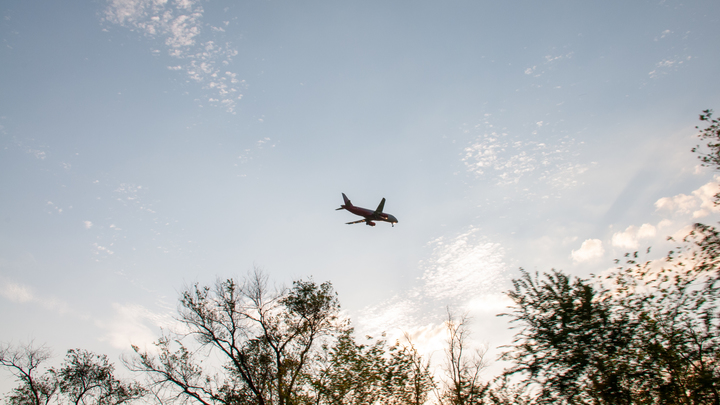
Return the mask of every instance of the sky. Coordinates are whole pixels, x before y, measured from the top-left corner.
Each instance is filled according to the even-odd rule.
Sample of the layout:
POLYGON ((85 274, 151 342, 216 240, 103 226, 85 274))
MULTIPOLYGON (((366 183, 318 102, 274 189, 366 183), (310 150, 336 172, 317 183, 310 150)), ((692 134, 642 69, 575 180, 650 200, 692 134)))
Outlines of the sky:
MULTIPOLYGON (((543 273, 554 268, 583 278, 612 268, 623 253, 653 247, 648 257, 662 256, 671 246, 667 236, 683 237, 693 222, 716 223, 719 211, 711 202, 720 180, 711 169, 702 168, 690 149, 697 144, 698 115, 706 108, 720 110, 720 4, 716 1, 432 1, 112 0, 45 2, 7 0, 0 3, 0 321, 0 342, 16 344, 31 341, 51 347, 58 362, 67 349, 80 347, 109 355, 115 363, 133 344, 146 347, 173 326, 179 292, 193 283, 209 284, 261 268, 279 288, 299 278, 331 282, 360 336, 408 333, 427 356, 441 353, 446 310, 469 316, 474 346, 486 346, 493 373, 503 367, 494 359, 514 333, 500 314, 511 304, 504 295, 522 268, 543 273), (399 224, 345 225, 358 217, 338 208, 344 191, 355 205, 374 209, 384 196, 386 211, 398 217, 399 224)), ((14 384, 6 377, 0 391, 7 392, 14 384)))

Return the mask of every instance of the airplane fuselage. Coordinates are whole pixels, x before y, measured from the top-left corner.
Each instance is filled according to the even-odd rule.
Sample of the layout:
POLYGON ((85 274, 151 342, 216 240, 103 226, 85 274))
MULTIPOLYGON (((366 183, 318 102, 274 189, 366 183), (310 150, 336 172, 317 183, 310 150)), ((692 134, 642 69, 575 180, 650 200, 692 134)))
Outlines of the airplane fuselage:
POLYGON ((378 221, 389 222, 394 226, 398 221, 393 215, 382 212, 385 201, 384 197, 376 210, 372 210, 352 205, 349 199, 343 193, 343 197, 345 204, 341 206, 338 210, 344 209, 354 214, 365 218, 366 219, 347 223, 351 224, 363 222, 370 226, 375 226, 374 221, 378 221))

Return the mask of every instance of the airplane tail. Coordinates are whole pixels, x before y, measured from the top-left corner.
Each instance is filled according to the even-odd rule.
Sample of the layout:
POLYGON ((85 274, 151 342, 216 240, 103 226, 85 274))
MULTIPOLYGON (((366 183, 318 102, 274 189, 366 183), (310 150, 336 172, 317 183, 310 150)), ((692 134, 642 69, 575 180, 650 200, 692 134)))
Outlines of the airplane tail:
POLYGON ((340 208, 335 209, 337 210, 341 210, 346 208, 347 207, 351 207, 353 206, 351 202, 348 198, 343 192, 342 194, 344 202, 344 206, 343 204, 340 208))
POLYGON ((375 213, 380 214, 382 214, 384 208, 385 200, 386 202, 385 198, 382 198, 382 199, 375 212, 375 213))

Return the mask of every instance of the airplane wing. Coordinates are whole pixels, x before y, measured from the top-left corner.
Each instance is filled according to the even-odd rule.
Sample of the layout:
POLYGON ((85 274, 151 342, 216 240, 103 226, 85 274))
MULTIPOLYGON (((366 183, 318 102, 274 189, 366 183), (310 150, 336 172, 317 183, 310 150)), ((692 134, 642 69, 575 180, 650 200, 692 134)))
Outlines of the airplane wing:
POLYGON ((386 198, 382 198, 381 202, 380 203, 375 211, 377 213, 382 213, 383 209, 384 209, 385 199, 386 198))
POLYGON ((366 219, 362 219, 362 220, 355 221, 346 223, 347 224, 354 224, 359 223, 366 222, 366 219))

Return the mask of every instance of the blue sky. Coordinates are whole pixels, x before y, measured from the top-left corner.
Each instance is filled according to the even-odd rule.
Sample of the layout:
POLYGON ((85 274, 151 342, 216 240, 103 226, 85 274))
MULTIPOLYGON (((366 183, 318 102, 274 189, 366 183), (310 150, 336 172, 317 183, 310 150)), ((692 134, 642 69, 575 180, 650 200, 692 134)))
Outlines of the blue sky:
POLYGON ((306 277, 332 282, 348 315, 363 333, 409 331, 428 354, 438 352, 445 307, 473 317, 473 337, 493 350, 512 336, 503 318, 494 317, 508 304, 502 295, 520 267, 541 272, 556 268, 582 276, 606 270, 625 252, 650 246, 661 255, 667 235, 681 235, 693 221, 715 222, 718 210, 709 202, 718 187, 714 172, 700 168, 691 152, 699 112, 720 106, 719 3, 712 1, 577 2, 573 1, 328 2, 157 0, 110 0, 43 3, 11 1, 0 4, 0 317, 2 342, 45 341, 59 357, 68 348, 83 347, 116 357, 132 344, 146 345, 172 324, 178 292, 191 283, 242 275, 257 265, 279 284, 306 277), (335 209, 341 204, 344 191, 357 205, 373 208, 385 196, 385 209, 401 221, 395 226, 344 225, 353 215, 335 209))

